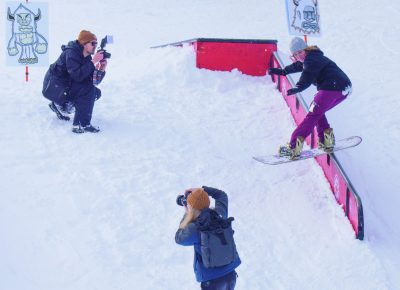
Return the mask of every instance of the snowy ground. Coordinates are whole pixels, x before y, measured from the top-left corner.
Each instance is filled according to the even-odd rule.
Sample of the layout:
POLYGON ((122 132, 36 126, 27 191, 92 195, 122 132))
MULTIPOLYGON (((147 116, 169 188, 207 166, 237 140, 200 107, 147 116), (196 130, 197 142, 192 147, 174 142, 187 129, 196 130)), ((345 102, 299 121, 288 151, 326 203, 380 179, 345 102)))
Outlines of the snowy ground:
POLYGON ((343 0, 322 9, 323 17, 324 37, 315 41, 350 74, 355 87, 354 98, 330 115, 341 135, 360 134, 365 140, 356 153, 351 153, 350 175, 363 201, 366 229, 365 241, 355 240, 351 227, 332 195, 320 169, 313 160, 274 167, 264 166, 251 160, 254 153, 274 152, 278 144, 286 141, 294 126, 289 111, 268 77, 258 78, 245 76, 238 72, 226 73, 195 69, 192 48, 146 49, 150 46, 196 37, 221 37, 278 39, 282 50, 287 49, 287 36, 283 2, 252 0, 245 3, 226 1, 159 1, 143 4, 130 4, 126 1, 50 2, 51 61, 59 54, 59 45, 75 38, 80 29, 87 28, 101 35, 113 32, 116 44, 108 48, 113 55, 106 78, 102 84, 103 98, 96 104, 93 123, 101 127, 101 134, 76 136, 70 132, 70 125, 55 119, 40 94, 41 83, 45 69, 31 69, 31 82, 25 84, 22 70, 4 66, 4 55, 0 56, 1 115, 0 166, 0 290, 18 289, 196 289, 192 267, 192 249, 176 246, 173 238, 183 211, 175 203, 175 197, 188 187, 207 185, 227 190, 231 200, 230 213, 235 219, 236 240, 243 263, 239 268, 238 289, 399 289, 398 267, 400 234, 398 227, 396 165, 391 153, 383 153, 374 158, 361 158, 381 144, 391 149, 399 138, 396 87, 390 77, 395 71, 398 37, 386 30, 388 15, 396 16, 400 9, 399 4, 392 4, 377 12, 372 5, 347 4, 351 9, 342 10, 343 0), (334 15, 353 25, 351 33, 334 15), (62 17, 73 14, 73 20, 62 17))

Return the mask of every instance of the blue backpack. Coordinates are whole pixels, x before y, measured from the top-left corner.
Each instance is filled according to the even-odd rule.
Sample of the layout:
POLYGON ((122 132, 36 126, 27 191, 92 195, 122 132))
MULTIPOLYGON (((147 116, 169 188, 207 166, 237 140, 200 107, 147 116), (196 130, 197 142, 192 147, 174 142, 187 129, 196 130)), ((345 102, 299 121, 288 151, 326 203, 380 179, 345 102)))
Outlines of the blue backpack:
POLYGON ((236 245, 233 236, 234 232, 231 225, 234 218, 230 217, 226 219, 222 218, 217 212, 211 209, 204 209, 196 221, 196 225, 199 231, 200 231, 201 257, 203 264, 206 268, 213 268, 228 265, 238 258, 238 254, 236 249, 236 245))

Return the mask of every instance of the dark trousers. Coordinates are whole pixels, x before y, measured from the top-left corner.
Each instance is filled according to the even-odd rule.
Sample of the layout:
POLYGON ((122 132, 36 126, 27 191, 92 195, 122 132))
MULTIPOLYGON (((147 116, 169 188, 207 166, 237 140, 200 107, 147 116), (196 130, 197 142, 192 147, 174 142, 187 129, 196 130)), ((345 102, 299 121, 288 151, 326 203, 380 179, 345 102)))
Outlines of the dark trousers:
POLYGON ((201 285, 201 289, 210 290, 234 290, 236 284, 237 274, 234 270, 228 274, 224 276, 208 281, 202 282, 201 285))
POLYGON ((85 95, 81 95, 74 97, 75 113, 73 123, 74 127, 75 126, 79 125, 83 127, 89 125, 90 125, 91 121, 92 115, 95 99, 95 88, 93 87, 89 92, 89 93, 85 95))
POLYGON ((301 136, 305 138, 310 135, 313 130, 316 125, 317 127, 318 137, 320 141, 324 141, 324 130, 330 127, 327 119, 325 115, 326 112, 345 100, 347 95, 343 95, 341 91, 333 91, 319 90, 315 96, 309 112, 304 119, 294 131, 291 137, 290 144, 291 148, 295 148, 297 137, 301 136))

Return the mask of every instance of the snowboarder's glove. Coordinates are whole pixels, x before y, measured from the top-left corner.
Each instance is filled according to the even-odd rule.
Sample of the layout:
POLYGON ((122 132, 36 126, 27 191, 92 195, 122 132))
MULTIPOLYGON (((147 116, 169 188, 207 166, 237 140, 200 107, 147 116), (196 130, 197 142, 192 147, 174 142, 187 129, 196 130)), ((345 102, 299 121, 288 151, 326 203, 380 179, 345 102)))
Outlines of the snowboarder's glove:
POLYGON ((296 94, 297 93, 300 91, 299 88, 295 87, 296 88, 292 88, 288 90, 287 91, 287 96, 296 94))
POLYGON ((281 75, 285 76, 286 75, 286 71, 284 69, 280 68, 269 68, 268 70, 268 74, 271 75, 281 75))

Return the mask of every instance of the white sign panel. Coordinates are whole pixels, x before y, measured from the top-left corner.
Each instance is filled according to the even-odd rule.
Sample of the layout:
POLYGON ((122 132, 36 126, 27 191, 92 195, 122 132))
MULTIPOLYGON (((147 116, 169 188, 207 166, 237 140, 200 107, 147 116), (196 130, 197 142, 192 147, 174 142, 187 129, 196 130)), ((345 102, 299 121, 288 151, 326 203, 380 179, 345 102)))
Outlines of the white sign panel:
POLYGON ((312 36, 321 36, 320 27, 320 22, 319 5, 318 0, 286 0, 287 20, 288 24, 289 34, 299 36, 307 35, 312 36))
POLYGON ((49 57, 48 56, 48 7, 47 3, 32 3, 6 2, 6 15, 5 19, 6 23, 6 55, 7 65, 12 66, 47 66, 49 57))

